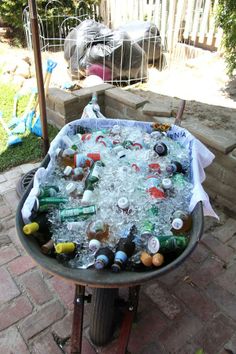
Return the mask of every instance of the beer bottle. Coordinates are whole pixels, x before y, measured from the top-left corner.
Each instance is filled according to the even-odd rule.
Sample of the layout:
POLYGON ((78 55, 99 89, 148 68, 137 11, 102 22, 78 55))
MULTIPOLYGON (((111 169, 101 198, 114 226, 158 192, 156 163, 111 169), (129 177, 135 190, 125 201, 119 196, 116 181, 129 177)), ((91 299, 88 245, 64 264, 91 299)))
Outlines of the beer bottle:
POLYGON ((191 230, 192 224, 192 219, 191 215, 181 210, 177 210, 173 213, 172 218, 172 228, 171 230, 175 235, 184 234, 191 230))
POLYGON ((103 247, 105 248, 100 248, 97 252, 95 256, 95 261, 94 265, 97 270, 101 270, 102 269, 107 268, 112 265, 112 264, 114 260, 114 254, 112 250, 108 247, 103 247))
POLYGON ((133 255, 135 248, 135 244, 133 240, 134 236, 134 228, 131 228, 129 235, 125 238, 120 238, 120 239, 117 245, 116 250, 114 261, 114 262, 111 268, 113 272, 119 272, 123 269, 124 269, 127 262, 129 258, 133 255))

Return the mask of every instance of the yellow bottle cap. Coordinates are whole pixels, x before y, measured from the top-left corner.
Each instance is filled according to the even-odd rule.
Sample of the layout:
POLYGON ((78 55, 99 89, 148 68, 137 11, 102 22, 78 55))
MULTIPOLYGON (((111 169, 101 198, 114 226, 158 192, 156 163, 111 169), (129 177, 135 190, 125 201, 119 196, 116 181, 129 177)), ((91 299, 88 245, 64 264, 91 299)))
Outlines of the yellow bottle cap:
POLYGON ((35 222, 27 224, 23 227, 23 231, 26 235, 30 235, 38 231, 39 229, 39 224, 35 222))
POLYGON ((151 267, 152 265, 152 256, 146 252, 142 252, 140 258, 141 262, 147 267, 151 267))
POLYGON ((152 260, 152 264, 157 267, 161 266, 164 262, 164 256, 162 254, 158 253, 157 252, 154 256, 153 254, 152 260))
POLYGON ((55 249, 56 253, 60 254, 63 253, 70 253, 74 251, 75 249, 75 244, 72 242, 67 242, 63 243, 59 243, 55 245, 55 249))

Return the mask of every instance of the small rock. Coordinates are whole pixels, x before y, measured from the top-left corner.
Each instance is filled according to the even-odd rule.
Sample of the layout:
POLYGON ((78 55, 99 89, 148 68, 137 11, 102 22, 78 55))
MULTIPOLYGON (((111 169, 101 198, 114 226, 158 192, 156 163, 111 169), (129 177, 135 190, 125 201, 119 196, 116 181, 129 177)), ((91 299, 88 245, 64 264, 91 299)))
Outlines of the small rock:
POLYGON ((22 76, 24 78, 29 78, 30 76, 30 67, 28 63, 27 63, 23 60, 22 60, 18 63, 17 67, 15 71, 15 75, 22 76))

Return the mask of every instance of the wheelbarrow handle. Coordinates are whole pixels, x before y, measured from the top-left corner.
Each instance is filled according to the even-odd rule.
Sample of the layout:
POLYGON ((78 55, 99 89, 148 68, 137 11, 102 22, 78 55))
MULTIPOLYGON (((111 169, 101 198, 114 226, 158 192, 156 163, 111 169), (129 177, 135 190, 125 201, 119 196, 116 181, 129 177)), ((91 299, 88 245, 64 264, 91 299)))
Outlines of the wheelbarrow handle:
POLYGON ((175 119, 174 124, 180 126, 181 124, 181 118, 182 118, 186 103, 186 100, 181 100, 177 114, 175 119))

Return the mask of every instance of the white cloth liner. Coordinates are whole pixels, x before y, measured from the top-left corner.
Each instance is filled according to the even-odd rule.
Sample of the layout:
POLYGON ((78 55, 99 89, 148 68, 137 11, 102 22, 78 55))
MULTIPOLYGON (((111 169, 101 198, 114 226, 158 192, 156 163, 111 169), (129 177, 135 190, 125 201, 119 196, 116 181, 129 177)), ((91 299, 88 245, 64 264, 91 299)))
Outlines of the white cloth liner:
MULTIPOLYGON (((193 192, 189 207, 189 212, 192 212, 194 208, 199 201, 202 201, 203 205, 203 212, 205 216, 211 216, 219 219, 217 215, 214 211, 210 203, 208 195, 203 188, 202 183, 205 179, 205 174, 204 169, 211 164, 215 156, 203 144, 184 128, 178 126, 172 125, 170 130, 167 133, 168 136, 177 141, 182 145, 190 148, 190 154, 192 161, 192 172, 193 192)), ((131 120, 102 118, 97 119, 97 118, 91 111, 91 118, 84 118, 84 115, 79 119, 65 125, 60 131, 51 143, 48 153, 50 156, 50 161, 46 169, 42 166, 35 172, 33 184, 36 188, 42 183, 46 182, 48 175, 54 167, 55 156, 55 152, 58 147, 64 148, 61 138, 64 135, 72 135, 76 133, 76 126, 80 126, 95 129, 109 128, 115 125, 134 127, 140 127, 148 133, 152 133, 151 122, 143 122, 131 120)), ((32 209, 35 201, 35 190, 32 188, 22 208, 22 216, 25 223, 29 223, 32 209)), ((99 117, 103 117, 101 113, 99 117)))

